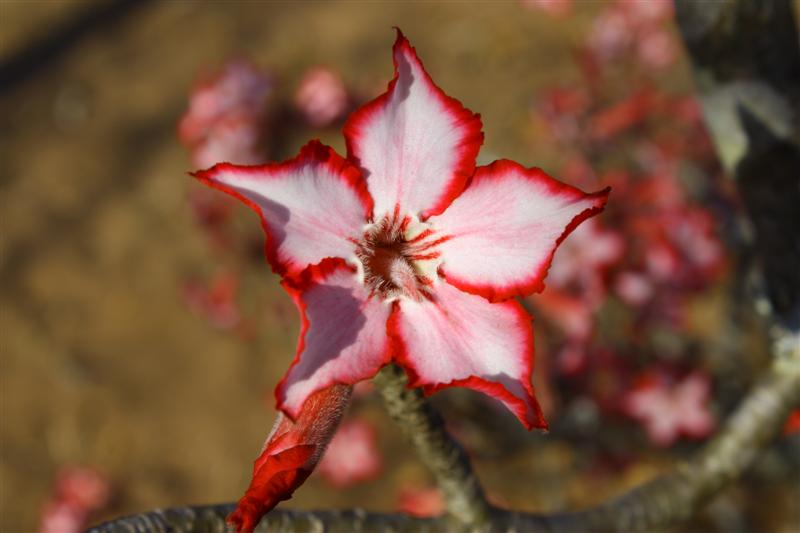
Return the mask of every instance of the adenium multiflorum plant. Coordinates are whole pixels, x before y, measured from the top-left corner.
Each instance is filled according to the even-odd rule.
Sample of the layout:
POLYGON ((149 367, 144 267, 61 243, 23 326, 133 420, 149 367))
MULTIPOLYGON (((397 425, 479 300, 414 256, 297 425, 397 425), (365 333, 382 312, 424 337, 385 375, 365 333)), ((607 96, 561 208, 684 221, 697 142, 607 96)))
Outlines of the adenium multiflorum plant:
POLYGON ((607 201, 608 189, 590 195, 550 177, 541 170, 505 160, 476 168, 476 157, 483 140, 481 119, 435 85, 407 40, 399 30, 393 49, 394 75, 386 92, 353 113, 345 124, 346 158, 316 140, 304 146, 296 158, 281 163, 250 166, 222 163, 192 174, 204 183, 238 198, 258 214, 267 237, 266 257, 301 312, 302 325, 296 356, 276 390, 277 407, 281 413, 255 464, 253 480, 230 520, 240 532, 253 530, 261 516, 290 495, 310 474, 334 433, 350 397, 351 385, 374 376, 384 366, 393 362, 407 372, 410 387, 420 387, 427 395, 452 385, 478 390, 502 402, 527 429, 547 427, 531 384, 534 351, 531 318, 514 298, 541 291, 555 249, 578 224, 601 211, 607 201))

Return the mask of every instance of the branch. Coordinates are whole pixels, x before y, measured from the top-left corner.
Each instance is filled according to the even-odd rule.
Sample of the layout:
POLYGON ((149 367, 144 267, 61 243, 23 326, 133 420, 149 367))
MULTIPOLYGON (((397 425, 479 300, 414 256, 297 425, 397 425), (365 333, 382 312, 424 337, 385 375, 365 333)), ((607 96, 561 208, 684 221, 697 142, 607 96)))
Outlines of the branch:
MULTIPOLYGON (((543 515, 513 512, 490 508, 483 498, 481 489, 470 470, 464 453, 445 433, 438 421, 438 416, 414 390, 405 389, 395 368, 380 376, 381 388, 388 397, 387 404, 392 412, 408 402, 413 404, 410 415, 402 411, 403 428, 417 428, 425 437, 412 437, 422 458, 435 473, 461 527, 447 518, 425 519, 393 514, 368 513, 360 510, 342 511, 296 511, 277 509, 265 516, 256 532, 348 531, 451 531, 466 530, 546 532, 566 532, 648 531, 677 524, 686 520, 720 490, 740 476, 762 448, 778 437, 788 412, 800 405, 800 344, 795 337, 776 345, 777 354, 771 367, 746 397, 718 434, 690 459, 678 465, 673 472, 655 479, 608 503, 580 512, 543 515), (476 513, 469 503, 484 511, 469 522, 470 514, 476 513), (463 482, 462 490, 455 487, 463 482)), ((86 533, 127 533, 211 531, 232 531, 224 525, 224 518, 234 508, 234 504, 177 508, 136 515, 103 524, 91 529, 86 533)))
MULTIPOLYGON (((361 510, 329 511, 299 511, 280 509, 275 509, 264 517, 253 533, 294 533, 324 531, 348 533, 361 531, 422 532, 443 531, 444 523, 439 519, 424 519, 394 514, 367 513, 361 510)), ((226 523, 226 517, 236 508, 236 504, 231 504, 196 506, 164 509, 130 516, 102 524, 86 531, 85 533, 146 533, 233 532, 233 528, 226 523)))
POLYGON ((639 487, 615 500, 590 510, 547 518, 547 522, 553 531, 647 531, 681 523, 690 517, 725 486, 737 479, 752 462, 760 450, 779 435, 789 412, 800 405, 800 344, 796 337, 793 342, 777 344, 774 364, 752 389, 728 420, 719 434, 687 461, 680 463, 673 471, 639 487))
POLYGON ((491 511, 479 482, 472 470, 469 459, 464 450, 447 433, 440 415, 425 399, 419 389, 406 388, 406 377, 403 371, 395 365, 388 365, 373 379, 381 394, 388 412, 413 444, 420 459, 432 472, 444 496, 448 512, 457 523, 467 525, 478 525, 486 523, 491 511))

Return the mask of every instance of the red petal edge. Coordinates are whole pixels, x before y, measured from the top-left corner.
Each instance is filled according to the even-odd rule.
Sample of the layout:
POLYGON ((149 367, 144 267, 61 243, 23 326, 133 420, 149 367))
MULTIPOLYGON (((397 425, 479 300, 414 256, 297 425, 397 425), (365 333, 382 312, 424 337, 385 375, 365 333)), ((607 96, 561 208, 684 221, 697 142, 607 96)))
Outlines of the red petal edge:
POLYGON ((425 69, 415 50, 399 28, 395 27, 396 33, 396 40, 393 46, 393 54, 394 76, 387 86, 387 91, 353 112, 348 118, 343 128, 347 151, 347 159, 363 170, 354 149, 355 139, 361 135, 362 124, 372 115, 387 105, 399 78, 399 69, 396 57, 399 52, 405 53, 411 60, 417 63, 425 77, 424 81, 432 88, 432 93, 437 96, 442 104, 453 115, 455 123, 468 125, 467 133, 460 145, 460 157, 453 178, 446 191, 438 203, 419 215, 422 220, 442 213, 461 193, 467 185, 475 170, 477 155, 484 141, 480 114, 471 112, 458 100, 445 94, 443 90, 435 84, 425 69))
MULTIPOLYGON (((276 409, 284 413, 291 420, 295 420, 301 412, 293 412, 283 406, 284 392, 286 381, 292 368, 299 363, 300 357, 305 348, 305 337, 310 325, 307 316, 307 307, 302 298, 303 292, 311 286, 322 282, 334 272, 340 269, 346 269, 355 273, 356 269, 348 264, 342 258, 327 258, 317 265, 313 265, 304 270, 299 276, 291 280, 283 280, 282 285, 294 302, 300 314, 301 320, 301 326, 295 356, 285 374, 275 389, 276 409)), ((315 390, 319 391, 336 384, 353 385, 363 379, 358 379, 351 382, 332 381, 319 383, 315 390)), ((374 370, 373 375, 377 373, 380 369, 391 361, 391 353, 386 353, 384 358, 374 370)))
POLYGON ((289 261, 281 261, 277 254, 275 239, 259 206, 233 188, 216 180, 215 176, 221 172, 229 171, 257 175, 264 179, 269 179, 272 175, 292 170, 296 167, 308 164, 320 164, 326 166, 330 173, 337 176, 356 193, 364 208, 365 220, 372 219, 373 202, 360 170, 339 155, 330 147, 323 144, 318 140, 312 140, 300 149, 299 154, 295 157, 279 163, 271 163, 260 165, 237 165, 225 162, 219 163, 208 169, 188 173, 208 186, 235 197, 258 214, 266 237, 264 252, 272 271, 284 278, 297 276, 308 265, 298 265, 289 261))
POLYGON ((544 281, 551 265, 554 254, 564 239, 584 221, 602 212, 607 202, 612 187, 608 187, 593 193, 586 193, 577 188, 559 181, 545 173, 542 169, 535 167, 527 168, 513 161, 507 160, 498 160, 486 166, 477 167, 474 179, 501 179, 504 174, 512 170, 517 171, 532 181, 544 182, 554 194, 565 194, 576 197, 574 199, 592 198, 596 199, 596 204, 575 216, 566 227, 554 244, 551 252, 541 267, 532 273, 526 281, 503 288, 494 287, 487 284, 474 284, 447 274, 446 269, 440 267, 439 274, 450 284, 465 292, 483 297, 494 303, 504 301, 517 296, 524 297, 534 293, 541 293, 545 288, 544 281))
POLYGON ((525 401, 515 396, 503 385, 474 375, 464 379, 453 380, 447 383, 426 384, 416 371, 408 353, 399 330, 399 303, 395 302, 387 324, 387 332, 393 347, 393 362, 403 368, 409 378, 407 388, 422 387, 423 392, 427 397, 445 388, 454 387, 465 387, 481 392, 504 403, 529 431, 535 428, 547 430, 549 427, 537 399, 531 382, 534 365, 534 341, 532 325, 532 318, 516 300, 493 304, 511 306, 518 319, 518 326, 526 332, 526 347, 521 356, 524 370, 522 376, 518 376, 530 402, 533 413, 529 413, 525 401))

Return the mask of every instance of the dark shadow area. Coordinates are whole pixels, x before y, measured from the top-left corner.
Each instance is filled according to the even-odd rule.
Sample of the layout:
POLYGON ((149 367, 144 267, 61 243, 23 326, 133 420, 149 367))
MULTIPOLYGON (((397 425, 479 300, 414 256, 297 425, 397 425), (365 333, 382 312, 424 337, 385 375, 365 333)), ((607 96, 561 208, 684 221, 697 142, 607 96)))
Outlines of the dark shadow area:
POLYGON ((18 85, 46 68, 66 54, 85 37, 96 31, 113 29, 114 24, 120 21, 136 9, 148 4, 148 0, 111 0, 94 3, 85 8, 79 13, 57 27, 49 29, 43 33, 43 37, 21 50, 0 61, 0 95, 7 93, 18 85))
POLYGON ((310 304, 306 312, 309 323, 309 328, 305 336, 306 355, 291 372, 291 381, 296 383, 312 377, 314 371, 340 356, 343 351, 355 343, 359 333, 366 324, 366 318, 360 308, 360 301, 353 295, 352 291, 343 287, 327 285, 314 288, 315 300, 319 302, 336 302, 335 307, 329 304, 323 308, 310 304), (324 347, 324 353, 315 348, 320 345, 324 347))

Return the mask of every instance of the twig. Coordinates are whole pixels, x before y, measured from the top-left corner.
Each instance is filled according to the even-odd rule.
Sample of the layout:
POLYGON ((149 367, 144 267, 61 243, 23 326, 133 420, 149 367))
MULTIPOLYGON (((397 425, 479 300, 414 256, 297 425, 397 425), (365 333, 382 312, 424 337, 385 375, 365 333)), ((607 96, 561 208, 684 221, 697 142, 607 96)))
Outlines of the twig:
POLYGON ((425 399, 419 389, 406 388, 406 377, 402 370, 394 365, 389 365, 376 376, 374 381, 383 398, 387 410, 413 444, 420 459, 432 472, 444 496, 448 514, 461 525, 478 526, 486 523, 491 512, 491 507, 487 502, 479 482, 472 470, 469 459, 465 452, 447 433, 440 415, 425 399))
POLYGON ((588 511, 551 517, 547 521, 553 531, 647 531, 684 522, 725 486, 739 477, 761 449, 779 434, 789 412, 800 405, 800 345, 795 344, 793 348, 781 347, 770 370, 762 377, 727 421, 719 434, 687 461, 680 464, 673 471, 637 488, 615 500, 588 511))

